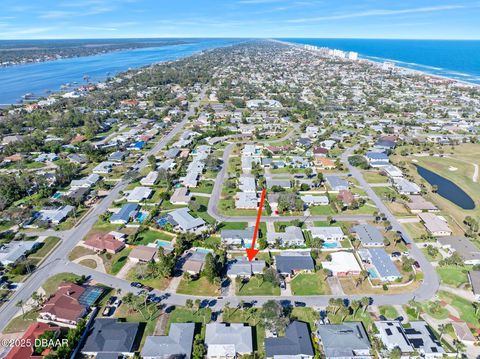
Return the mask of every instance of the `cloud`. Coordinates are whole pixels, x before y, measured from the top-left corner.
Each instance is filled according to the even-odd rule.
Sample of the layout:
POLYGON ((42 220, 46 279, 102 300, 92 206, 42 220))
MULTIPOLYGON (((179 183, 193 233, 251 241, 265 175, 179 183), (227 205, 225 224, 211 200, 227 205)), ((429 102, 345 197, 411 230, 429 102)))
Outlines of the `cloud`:
POLYGON ((271 3, 282 2, 285 0, 240 0, 239 3, 244 4, 262 4, 271 3))
POLYGON ((320 21, 337 20, 355 18, 399 15, 406 14, 425 13, 461 9, 466 8, 466 5, 440 5, 442 6, 419 7, 415 8, 399 9, 375 9, 351 13, 346 13, 342 14, 321 16, 316 17, 300 18, 287 20, 287 22, 294 23, 316 22, 320 21))

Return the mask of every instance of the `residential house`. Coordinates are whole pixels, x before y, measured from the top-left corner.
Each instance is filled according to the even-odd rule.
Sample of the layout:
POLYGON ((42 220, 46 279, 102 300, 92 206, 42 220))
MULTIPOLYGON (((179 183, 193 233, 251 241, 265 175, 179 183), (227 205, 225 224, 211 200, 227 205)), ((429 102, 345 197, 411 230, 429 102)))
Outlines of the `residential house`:
POLYGON ((397 348, 401 351, 402 357, 409 357, 414 350, 405 333, 401 322, 397 321, 375 321, 374 323, 376 328, 378 332, 377 336, 385 346, 388 351, 391 351, 397 348))
POLYGON ((60 334, 60 327, 55 325, 51 325, 46 323, 40 322, 33 322, 27 329, 23 334, 21 338, 16 339, 20 343, 25 343, 25 345, 13 345, 4 359, 40 359, 44 358, 47 353, 48 355, 49 349, 47 349, 39 355, 33 351, 36 349, 35 341, 45 333, 48 332, 54 332, 54 337, 58 337, 60 334), (27 344, 31 343, 31 345, 27 344))
POLYGON ((114 224, 127 224, 131 219, 135 217, 138 212, 139 206, 138 204, 134 203, 127 203, 122 206, 119 211, 113 214, 110 218, 110 222, 114 224))
POLYGON ((202 271, 206 262, 206 258, 207 254, 213 252, 211 251, 192 249, 188 249, 182 256, 177 263, 177 267, 181 268, 183 272, 188 273, 193 276, 198 276, 202 271))
POLYGON ((303 202, 308 206, 323 205, 328 205, 329 203, 329 199, 327 196, 321 195, 313 195, 307 194, 309 195, 304 195, 300 197, 303 202))
POLYGON ((313 359, 314 355, 315 355, 307 323, 298 321, 294 321, 286 326, 284 336, 265 338, 264 344, 266 356, 267 358, 280 359, 313 359))
POLYGON ((195 323, 171 323, 168 335, 156 336, 147 336, 141 352, 141 357, 145 359, 157 359, 176 358, 189 359, 191 358, 195 328, 195 323))
POLYGON ((371 269, 375 269, 376 275, 374 276, 371 275, 372 279, 378 278, 383 282, 392 282, 403 277, 393 262, 389 254, 382 248, 369 248, 367 249, 362 249, 358 251, 360 256, 365 263, 368 263, 372 266, 369 271, 371 274, 371 269))
POLYGON ((371 347, 369 339, 362 322, 345 322, 341 324, 321 324, 317 326, 317 334, 324 352, 326 359, 368 359, 373 358, 371 351, 371 347))
POLYGON ((322 169, 328 170, 336 168, 336 165, 334 160, 324 157, 315 157, 314 160, 314 164, 322 169))
POLYGON ((247 229, 241 230, 221 230, 221 241, 222 245, 243 247, 245 248, 250 247, 253 236, 254 231, 254 227, 248 227, 247 229))
POLYGON ((152 186, 156 184, 158 177, 159 173, 156 171, 150 171, 145 177, 140 180, 140 184, 143 186, 152 186))
POLYGON ((114 164, 115 163, 111 162, 105 161, 107 162, 102 162, 95 167, 93 168, 92 172, 98 174, 107 174, 111 172, 114 164))
POLYGON ((472 243, 468 238, 459 236, 446 236, 438 238, 438 242, 443 248, 448 249, 451 253, 456 252, 463 260, 466 265, 475 265, 480 264, 480 251, 477 246, 472 243))
POLYGON ((86 247, 96 251, 105 251, 114 254, 120 251, 125 247, 125 243, 116 239, 113 235, 109 234, 95 234, 88 239, 84 241, 83 245, 86 247))
POLYGON ((202 218, 198 217, 196 218, 190 215, 188 208, 181 208, 170 212, 168 214, 166 217, 167 221, 171 224, 174 229, 179 231, 186 232, 194 232, 201 231, 204 227, 206 222, 202 218))
POLYGON ((480 301, 480 270, 472 270, 468 272, 468 279, 473 293, 475 297, 476 301, 480 301))
POLYGON ((388 156, 385 152, 381 152, 370 151, 366 153, 366 158, 371 167, 381 167, 389 165, 390 161, 388 156))
POLYGON ((157 259, 157 248, 155 247, 146 246, 142 245, 136 245, 138 246, 134 246, 128 256, 131 261, 135 263, 145 263, 152 262, 157 259))
POLYGON ((278 274, 279 273, 286 276, 292 276, 300 272, 313 272, 315 268, 313 260, 309 253, 305 253, 304 255, 300 254, 287 254, 279 255, 275 256, 275 263, 278 274))
POLYGON ((127 202, 129 202, 138 203, 147 199, 151 197, 152 191, 150 188, 146 187, 145 187, 140 186, 136 187, 127 194, 126 197, 127 202))
POLYGON ((359 225, 352 226, 352 232, 356 234, 357 238, 359 239, 363 246, 370 247, 380 246, 384 246, 384 237, 379 230, 375 227, 371 225, 367 224, 363 224, 359 225))
POLYGON ((170 202, 175 205, 188 205, 190 202, 192 196, 188 188, 186 187, 178 187, 180 188, 176 188, 174 192, 170 198, 170 202))
POLYGON ((419 194, 421 191, 420 187, 415 183, 408 180, 402 177, 396 177, 392 178, 392 183, 397 192, 401 194, 412 195, 419 194))
POLYGON ((9 241, 11 242, 0 245, 0 263, 4 266, 17 263, 18 260, 25 259, 27 254, 33 251, 41 244, 37 241, 9 241))
POLYGON ((66 205, 55 209, 44 209, 39 212, 38 216, 38 220, 57 225, 64 221, 68 216, 71 212, 75 210, 75 207, 74 207, 70 205, 66 205))
POLYGON ((327 243, 335 243, 339 242, 345 238, 345 235, 341 227, 310 227, 308 228, 313 238, 318 238, 327 243))
POLYGON ((95 319, 84 344, 81 348, 81 353, 85 356, 91 356, 99 358, 133 358, 139 346, 142 332, 140 323, 133 322, 119 321, 115 318, 99 318, 95 319))
POLYGON ((411 195, 410 198, 410 202, 406 203, 406 207, 413 213, 430 212, 439 212, 439 210, 437 206, 436 206, 432 203, 424 199, 424 197, 420 195, 411 195))
POLYGON ((424 358, 428 359, 441 358, 445 352, 441 345, 441 344, 431 329, 425 321, 409 321, 410 327, 404 329, 405 334, 408 340, 412 345, 416 352, 417 352, 424 358))
POLYGON ((304 246, 305 242, 302 230, 298 227, 294 226, 289 226, 285 228, 285 232, 267 232, 267 242, 272 245, 279 243, 281 247, 282 246, 304 246))
POLYGON ((210 323, 206 325, 205 340, 205 344, 207 347, 207 353, 206 357, 210 359, 223 358, 235 358, 241 355, 245 355, 253 353, 253 348, 252 327, 239 323, 210 323))
POLYGON ((451 236, 453 232, 450 228, 445 218, 436 215, 432 213, 419 213, 418 216, 421 220, 428 231, 434 236, 440 237, 443 236, 451 236))
POLYGON ((84 287, 71 283, 66 283, 64 282, 59 285, 56 293, 45 302, 39 313, 38 321, 46 323, 53 323, 60 326, 75 327, 79 319, 83 318, 88 312, 88 307, 84 304, 80 303, 80 298, 85 291, 84 287))
POLYGON ((337 176, 333 175, 327 175, 326 177, 325 175, 325 180, 329 187, 330 187, 332 191, 337 192, 341 191, 342 190, 348 190, 349 188, 349 184, 347 180, 342 179, 337 176))
POLYGON ((344 251, 339 251, 330 253, 331 261, 321 262, 324 269, 330 270, 333 275, 338 277, 355 275, 359 275, 361 271, 361 268, 354 254, 350 252, 344 251))
POLYGON ((93 173, 79 180, 72 180, 70 184, 71 189, 72 188, 89 188, 93 186, 99 181, 101 177, 97 174, 93 173))
POLYGON ((256 209, 258 206, 258 201, 257 194, 254 192, 238 192, 237 194, 236 192, 235 203, 235 207, 238 209, 256 209))
POLYGON ((352 205, 355 201, 355 197, 353 193, 349 190, 340 190, 338 195, 337 198, 341 201, 344 206, 348 206, 352 205))
POLYGON ((286 189, 290 189, 291 188, 291 184, 290 180, 282 179, 276 179, 268 177, 266 179, 266 183, 267 189, 272 189, 272 187, 278 187, 286 189))
POLYGON ((244 278, 249 278, 254 275, 263 273, 263 269, 265 268, 265 260, 256 259, 250 262, 247 257, 243 256, 235 257, 235 258, 227 263, 227 276, 231 278, 241 277, 244 278))

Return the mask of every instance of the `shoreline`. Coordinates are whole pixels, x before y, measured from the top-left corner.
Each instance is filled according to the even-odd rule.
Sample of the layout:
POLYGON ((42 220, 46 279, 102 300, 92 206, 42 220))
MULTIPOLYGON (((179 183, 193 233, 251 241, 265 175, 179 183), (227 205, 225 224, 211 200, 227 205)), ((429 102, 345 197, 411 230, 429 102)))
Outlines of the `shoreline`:
MULTIPOLYGON (((403 71, 410 72, 413 74, 427 77, 434 78, 456 82, 461 84, 470 86, 474 88, 479 88, 480 84, 454 78, 443 75, 434 74, 423 70, 414 69, 407 67, 401 65, 401 61, 399 60, 385 58, 385 59, 380 58, 376 61, 370 58, 365 58, 364 56, 372 57, 374 56, 365 55, 358 53, 358 61, 364 61, 376 65, 381 64, 384 62, 390 62, 394 63, 397 70, 399 69, 403 71)), ((275 41, 283 44, 292 46, 296 47, 300 47, 304 50, 311 51, 315 52, 315 50, 308 50, 303 47, 309 44, 304 44, 297 42, 289 42, 275 39, 271 39, 271 41, 275 41)), ((426 66, 428 65, 415 64, 411 63, 414 65, 421 66, 426 66)))

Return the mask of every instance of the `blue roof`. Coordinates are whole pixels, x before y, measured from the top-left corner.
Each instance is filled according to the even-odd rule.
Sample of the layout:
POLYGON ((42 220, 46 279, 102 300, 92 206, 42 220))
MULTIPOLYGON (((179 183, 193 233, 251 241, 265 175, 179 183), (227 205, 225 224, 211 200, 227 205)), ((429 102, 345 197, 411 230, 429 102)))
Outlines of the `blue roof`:
POLYGON ((128 203, 124 205, 123 205, 119 212, 116 213, 111 216, 110 220, 111 222, 120 220, 125 222, 127 223, 130 219, 131 214, 138 209, 138 204, 132 203, 128 203))
POLYGON ((143 141, 136 141, 138 142, 134 143, 133 147, 141 149, 145 146, 145 142, 143 141))
POLYGON ((369 248, 368 250, 371 256, 371 261, 378 273, 381 278, 394 277, 401 277, 400 273, 385 250, 382 248, 369 248))
POLYGON ((388 154, 386 154, 382 152, 378 152, 370 151, 371 152, 367 152, 366 156, 370 159, 377 160, 387 160, 389 159, 387 155, 388 154))

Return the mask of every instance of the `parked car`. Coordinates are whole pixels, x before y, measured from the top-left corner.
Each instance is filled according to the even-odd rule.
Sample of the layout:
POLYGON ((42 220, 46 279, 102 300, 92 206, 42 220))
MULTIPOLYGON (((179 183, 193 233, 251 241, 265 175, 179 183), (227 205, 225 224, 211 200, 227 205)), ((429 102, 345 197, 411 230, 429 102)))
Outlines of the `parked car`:
POLYGON ((133 287, 139 288, 143 288, 143 285, 141 283, 137 282, 132 282, 129 284, 133 287))
POLYGON ((294 304, 295 307, 306 307, 306 303, 304 302, 295 301, 294 304))

